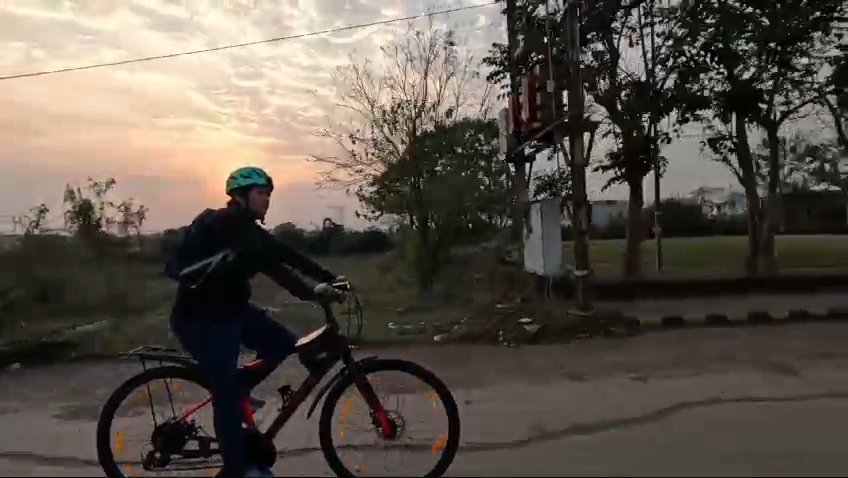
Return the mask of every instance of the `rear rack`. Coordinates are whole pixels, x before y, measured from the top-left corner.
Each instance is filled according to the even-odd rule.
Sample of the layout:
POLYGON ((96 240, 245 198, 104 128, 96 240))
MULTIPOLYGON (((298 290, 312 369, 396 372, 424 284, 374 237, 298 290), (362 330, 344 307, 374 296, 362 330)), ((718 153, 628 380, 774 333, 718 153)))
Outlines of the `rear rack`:
POLYGON ((120 357, 127 358, 138 358, 145 370, 147 361, 151 361, 158 362, 159 366, 165 363, 171 363, 188 367, 196 365, 196 361, 184 351, 177 349, 163 346, 153 345, 147 345, 138 347, 129 351, 119 354, 120 357))

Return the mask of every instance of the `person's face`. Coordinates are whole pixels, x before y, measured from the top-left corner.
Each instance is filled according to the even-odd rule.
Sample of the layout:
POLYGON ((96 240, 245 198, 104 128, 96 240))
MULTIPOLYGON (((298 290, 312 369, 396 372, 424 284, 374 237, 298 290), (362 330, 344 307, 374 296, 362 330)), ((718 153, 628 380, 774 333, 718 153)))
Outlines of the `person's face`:
POLYGON ((271 188, 267 187, 259 186, 250 189, 247 197, 248 201, 248 207, 253 214, 259 219, 264 219, 270 205, 271 188))

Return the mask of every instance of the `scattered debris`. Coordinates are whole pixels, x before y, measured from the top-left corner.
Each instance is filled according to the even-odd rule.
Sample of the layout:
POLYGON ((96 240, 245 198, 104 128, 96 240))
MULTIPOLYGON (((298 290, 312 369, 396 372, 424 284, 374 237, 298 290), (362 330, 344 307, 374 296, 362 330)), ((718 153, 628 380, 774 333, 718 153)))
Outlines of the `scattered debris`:
POLYGON ((103 320, 95 322, 72 327, 67 330, 61 335, 65 337, 69 337, 74 335, 87 333, 95 331, 101 329, 111 323, 111 320, 103 320))
POLYGON ((598 337, 617 337, 633 335, 630 325, 632 320, 619 311, 597 311, 589 315, 578 315, 570 312, 570 303, 553 300, 545 300, 532 297, 520 297, 511 301, 500 301, 487 308, 482 308, 472 315, 454 324, 447 334, 439 334, 433 337, 434 342, 458 342, 495 343, 508 347, 517 347, 523 344, 529 344, 549 342, 568 342, 598 337))
POLYGON ((418 324, 396 324, 392 322, 387 325, 389 329, 393 335, 398 336, 421 335, 427 332, 427 327, 425 323, 421 322, 418 324))

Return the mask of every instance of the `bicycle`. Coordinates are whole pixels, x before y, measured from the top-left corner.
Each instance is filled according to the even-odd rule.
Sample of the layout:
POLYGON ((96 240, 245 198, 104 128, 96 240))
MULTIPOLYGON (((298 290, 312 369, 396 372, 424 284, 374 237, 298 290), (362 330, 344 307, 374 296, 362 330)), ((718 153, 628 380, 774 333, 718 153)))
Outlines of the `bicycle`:
MULTIPOLYGON (((279 454, 273 441, 289 420, 336 365, 341 362, 342 368, 319 389, 306 413, 308 420, 324 398, 318 425, 320 447, 326 462, 335 475, 341 477, 358 476, 345 466, 333 441, 332 422, 334 411, 348 388, 355 387, 368 407, 371 429, 382 441, 389 442, 402 438, 406 427, 405 419, 398 411, 385 409, 367 376, 376 372, 391 371, 407 374, 430 386, 442 404, 448 421, 447 432, 440 435, 438 448, 433 444, 433 454, 438 456, 435 466, 425 477, 439 477, 444 475, 454 459, 459 447, 460 421, 457 405, 448 387, 432 372, 416 363, 400 359, 385 359, 371 355, 356 360, 347 338, 341 331, 329 300, 319 300, 326 324, 298 340, 295 353, 309 374, 295 391, 285 384, 279 388, 282 407, 265 431, 260 431, 254 420, 254 411, 247 400, 242 404, 249 462, 271 469, 279 454)), ((199 385, 207 394, 209 389, 194 360, 180 350, 153 346, 142 346, 121 355, 141 360, 143 371, 127 380, 114 391, 102 408, 96 430, 97 460, 108 478, 121 478, 125 476, 112 449, 112 424, 119 406, 137 389, 146 385, 154 424, 148 445, 150 449, 142 454, 141 465, 147 471, 165 469, 177 458, 208 460, 220 454, 217 439, 204 435, 205 431, 191 418, 211 401, 211 395, 176 414, 171 390, 166 386, 168 399, 175 416, 157 424, 149 383, 159 380, 181 379, 199 385), (152 368, 146 367, 149 360, 159 361, 159 365, 152 368)), ((239 367, 239 377, 251 390, 267 378, 260 358, 239 367)), ((355 300, 358 316, 361 324, 362 310, 348 283, 318 284, 314 289, 319 297, 330 297, 333 288, 345 291, 355 300)))

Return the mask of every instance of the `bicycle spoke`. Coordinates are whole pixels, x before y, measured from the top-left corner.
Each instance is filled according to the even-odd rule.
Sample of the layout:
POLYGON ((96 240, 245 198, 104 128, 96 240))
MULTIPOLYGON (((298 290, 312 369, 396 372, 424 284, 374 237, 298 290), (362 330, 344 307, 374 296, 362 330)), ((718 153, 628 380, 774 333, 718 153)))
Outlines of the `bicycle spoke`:
POLYGON ((153 417, 154 426, 158 425, 156 421, 156 416, 154 408, 153 400, 152 395, 150 391, 150 386, 148 382, 147 384, 145 384, 146 395, 149 400, 149 403, 152 417, 153 417))
POLYGON ((415 455, 415 464, 432 467, 439 460, 447 442, 447 424, 432 430, 433 421, 447 421, 445 413, 433 413, 440 403, 435 393, 422 382, 412 383, 399 383, 391 377, 380 377, 369 375, 367 380, 373 391, 374 396, 383 406, 399 433, 398 437, 386 437, 380 433, 380 428, 372 421, 372 412, 358 386, 351 387, 350 393, 338 401, 335 439, 335 444, 346 467, 357 474, 385 474, 389 476, 401 476, 408 473, 418 476, 425 475, 409 463, 409 454, 415 455), (425 426, 423 430, 412 430, 419 421, 425 426), (355 433, 360 436, 352 438, 355 433), (363 423, 355 423, 357 419, 363 423))
POLYGON ((171 382, 171 378, 163 381, 168 397, 170 406, 173 416, 177 416, 177 414, 173 401, 173 397, 169 386, 171 382))
POLYGON ((206 427, 196 422, 201 416, 191 415, 188 422, 183 422, 179 417, 196 402, 191 390, 181 387, 180 378, 162 377, 139 384, 138 388, 129 392, 115 410, 110 428, 114 431, 110 441, 111 454, 119 473, 125 476, 167 476, 175 473, 196 475, 210 469, 214 472, 220 468, 220 464, 209 460, 217 455, 217 443, 206 431, 206 427), (168 443, 179 448, 170 451, 157 449, 154 440, 158 432, 162 444, 168 443), (149 408, 152 419, 133 413, 141 405, 144 410, 149 408), (161 381, 161 386, 151 383, 161 381), (185 440, 183 445, 175 444, 181 441, 185 440))

